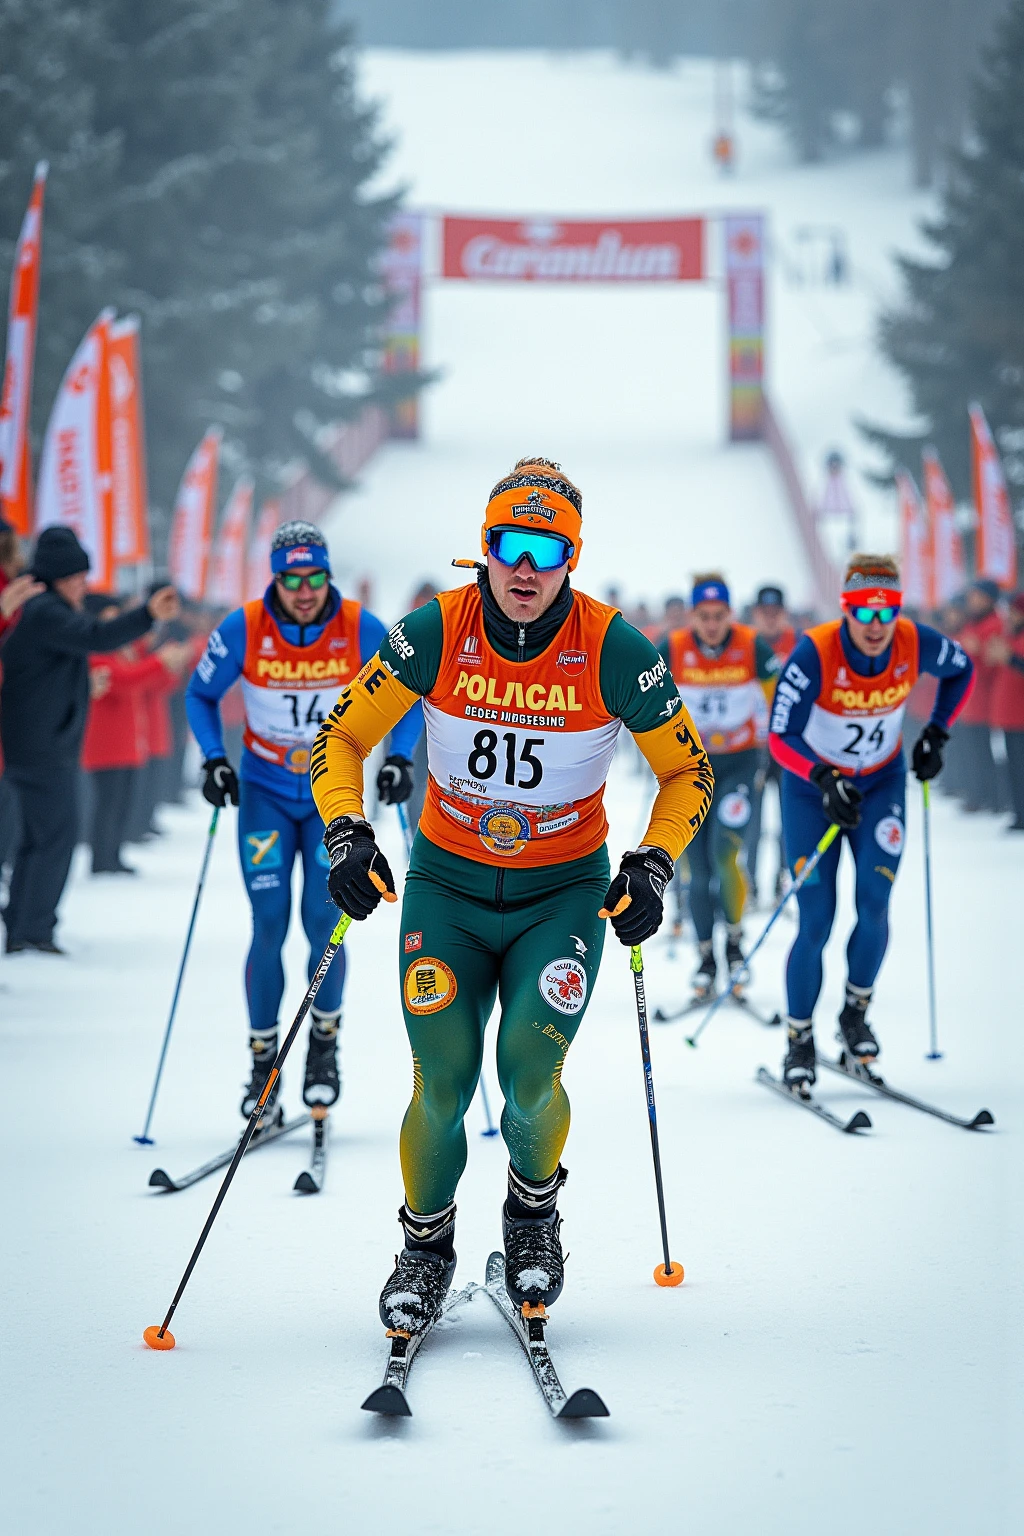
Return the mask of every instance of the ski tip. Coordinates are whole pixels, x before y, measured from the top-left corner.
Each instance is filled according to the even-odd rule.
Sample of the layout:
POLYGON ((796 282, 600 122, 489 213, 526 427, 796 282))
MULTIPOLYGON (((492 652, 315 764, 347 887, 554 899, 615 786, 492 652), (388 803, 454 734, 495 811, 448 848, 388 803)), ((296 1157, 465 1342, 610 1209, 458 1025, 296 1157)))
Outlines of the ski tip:
POLYGON ((671 1263, 671 1269, 668 1269, 664 1263, 658 1265, 653 1272, 654 1281, 660 1287, 675 1287, 681 1285, 684 1279, 684 1268, 677 1260, 671 1263))
POLYGON ((177 1187, 174 1182, 163 1168, 155 1168, 151 1174, 148 1183, 149 1187, 167 1190, 173 1190, 177 1187))
POLYGON ((176 1343, 174 1335, 165 1328, 162 1332, 158 1325, 151 1325, 144 1330, 143 1337, 144 1341, 149 1348, 158 1351, 166 1351, 174 1348, 176 1343))
POLYGON ((654 1009, 652 1017, 655 1022, 663 1023, 668 1021, 666 1015, 660 1006, 654 1009))
POLYGON ((297 1176, 292 1191, 307 1194, 315 1194, 320 1192, 321 1187, 312 1176, 308 1170, 304 1170, 297 1176))
POLYGON ((776 1011, 767 1022, 768 1027, 780 1027, 783 1021, 780 1012, 776 1011))
POLYGON ((688 1046, 696 1050, 698 1044, 697 1039, 693 1036, 685 1036, 685 1041, 688 1046))
POLYGON ((858 1110, 850 1120, 843 1128, 848 1133, 872 1128, 872 1122, 866 1112, 858 1110))
POLYGON ((576 1391, 570 1396, 557 1414, 558 1419, 579 1419, 599 1417, 609 1417, 609 1410, 599 1395, 591 1389, 583 1388, 576 1391))
POLYGON ((145 1135, 137 1135, 133 1137, 133 1141, 138 1144, 144 1146, 150 1146, 155 1144, 154 1139, 145 1135))
POLYGON ((994 1117, 989 1110, 983 1108, 978 1112, 970 1123, 969 1128, 973 1129, 995 1125, 994 1117))
POLYGON ((411 1410, 403 1392, 395 1384, 387 1384, 379 1387, 372 1392, 361 1405, 362 1410, 390 1417, 412 1417, 411 1410))
POLYGON ((482 1137, 487 1138, 495 1138, 499 1133, 498 1127, 490 1127, 480 1132, 482 1137))

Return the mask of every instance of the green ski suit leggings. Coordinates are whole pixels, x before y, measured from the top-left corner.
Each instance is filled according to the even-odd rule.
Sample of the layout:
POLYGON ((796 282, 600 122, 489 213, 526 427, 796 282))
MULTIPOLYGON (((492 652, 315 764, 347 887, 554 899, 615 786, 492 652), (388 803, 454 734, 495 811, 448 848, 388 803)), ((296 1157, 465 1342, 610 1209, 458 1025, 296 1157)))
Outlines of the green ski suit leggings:
POLYGON ((401 1157, 407 1204, 424 1215, 443 1209, 453 1198, 468 1155, 463 1121, 480 1078, 485 1028, 497 997, 500 1003, 496 1066, 504 1102, 500 1128, 514 1167, 528 1179, 546 1180, 557 1168, 569 1129, 570 1107, 560 1079, 565 1056, 583 1017, 600 964, 606 923, 597 916, 610 879, 606 847, 578 860, 534 869, 499 868, 450 854, 417 833, 405 887, 400 942, 400 963, 405 1021, 413 1056, 413 1095, 401 1129, 401 1157))

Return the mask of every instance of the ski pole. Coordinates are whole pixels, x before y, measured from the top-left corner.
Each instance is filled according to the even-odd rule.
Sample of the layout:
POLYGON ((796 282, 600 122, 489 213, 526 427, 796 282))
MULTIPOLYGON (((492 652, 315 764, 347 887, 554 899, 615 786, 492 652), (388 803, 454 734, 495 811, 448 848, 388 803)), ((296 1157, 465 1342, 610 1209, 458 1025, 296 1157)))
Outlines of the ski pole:
POLYGON ((497 1136, 498 1129, 493 1120, 490 1108, 483 1069, 482 1068, 479 1080, 479 1086, 486 1122, 486 1128, 480 1134, 484 1137, 491 1138, 497 1136))
POLYGON ((930 825, 930 781, 922 781, 923 805, 925 889, 926 907, 926 933, 929 1001, 930 1047, 925 1059, 932 1060, 942 1059, 942 1053, 938 1051, 932 907, 931 850, 930 825))
POLYGON ((839 833, 839 826, 832 823, 817 844, 814 851, 775 908, 760 936, 745 958, 742 970, 726 989, 718 994, 692 1036, 686 1036, 686 1043, 695 1049, 700 1036, 728 995, 749 976, 749 965, 754 956, 764 942, 789 899, 799 891, 816 867, 839 833))
POLYGON ((679 1263, 673 1264, 670 1258, 654 1089, 647 1020, 647 1011, 644 985, 642 949, 640 945, 631 946, 630 964, 633 977, 647 1100, 664 1261, 655 1268, 653 1277, 658 1286, 673 1287, 682 1283, 684 1276, 683 1266, 679 1263))
POLYGON ((158 1063, 145 1121, 143 1132, 133 1137, 134 1141, 141 1145, 154 1145, 149 1133, 176 1012, 193 934, 219 819, 220 807, 215 807, 211 819, 188 929, 158 1063))
POLYGON ((407 857, 407 861, 411 857, 413 836, 404 803, 397 803, 396 808, 403 834, 407 857))
POLYGON ((339 918, 315 973, 309 984, 292 1024, 278 1052, 263 1090, 249 1118, 193 1252, 161 1325, 151 1325, 144 1330, 143 1339, 154 1350, 167 1350, 175 1347, 175 1337, 169 1331, 169 1324, 191 1276, 239 1165, 248 1147, 286 1058, 351 923, 350 915, 342 913, 339 918))

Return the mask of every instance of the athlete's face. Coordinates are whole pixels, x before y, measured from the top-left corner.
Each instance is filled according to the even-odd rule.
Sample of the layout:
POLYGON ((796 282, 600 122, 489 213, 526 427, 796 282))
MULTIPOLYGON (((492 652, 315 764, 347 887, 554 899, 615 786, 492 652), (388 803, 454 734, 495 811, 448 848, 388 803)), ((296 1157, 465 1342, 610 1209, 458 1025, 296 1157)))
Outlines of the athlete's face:
POLYGON ((487 559, 488 577, 492 593, 504 614, 516 623, 530 623, 542 616, 553 603, 565 580, 567 568, 565 564, 550 571, 536 571, 525 555, 514 568, 504 565, 488 552, 487 559))
MULTIPOLYGON (((328 581, 318 590, 311 589, 307 580, 303 580, 302 585, 295 591, 290 591, 284 586, 280 577, 275 577, 275 588, 277 597, 282 609, 289 618, 301 625, 308 625, 316 622, 328 602, 330 588, 328 581)), ((317 572, 303 572, 303 576, 316 576, 317 572)))
POLYGON ((770 641, 780 638, 787 626, 788 618, 786 611, 780 604, 756 605, 751 613, 754 626, 759 633, 770 641))
POLYGON ((852 642, 861 653, 871 657, 876 657, 882 654, 892 642, 897 622, 895 618, 884 625, 876 615, 868 624, 861 623, 852 614, 846 613, 846 622, 852 642))
POLYGON ((729 631, 731 622, 731 611, 729 605, 719 600, 708 600, 696 604, 692 610, 691 619, 692 628, 699 641, 710 647, 716 647, 724 641, 729 631))

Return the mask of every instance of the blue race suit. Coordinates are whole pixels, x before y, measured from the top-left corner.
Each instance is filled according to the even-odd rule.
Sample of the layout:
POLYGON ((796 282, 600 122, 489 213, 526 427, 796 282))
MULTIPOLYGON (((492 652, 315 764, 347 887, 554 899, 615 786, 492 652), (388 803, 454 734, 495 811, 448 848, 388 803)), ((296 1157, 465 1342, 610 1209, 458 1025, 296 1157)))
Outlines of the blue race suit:
MULTIPOLYGON (((247 694, 247 735, 239 770, 238 846, 242 873, 252 910, 253 934, 244 973, 251 1031, 264 1033, 276 1027, 284 986, 282 951, 290 925, 292 869, 297 855, 301 855, 303 870, 301 918, 310 949, 307 973, 310 979, 326 947, 338 914, 326 888, 329 861, 322 844, 323 824, 309 788, 308 753, 286 753, 287 761, 271 761, 251 718, 250 701, 258 699, 258 691, 247 694)), ((332 584, 327 606, 318 624, 301 626, 286 620, 273 601, 273 583, 264 594, 263 606, 258 627, 244 608, 235 610, 214 631, 185 693, 189 723, 205 759, 225 756, 218 701, 239 678, 257 675, 253 664, 254 635, 261 632, 263 647, 271 647, 276 634, 286 647, 317 648, 344 605, 332 584)), ((350 669, 352 675, 375 654, 387 634, 380 620, 364 609, 357 609, 358 661, 350 669)), ((343 947, 323 982, 317 1000, 317 1012, 328 1016, 339 1011, 346 972, 346 951, 343 947)), ((411 758, 422 727, 422 710, 417 706, 394 728, 390 751, 411 758)), ((324 690, 320 713, 328 713, 342 684, 324 690)))

